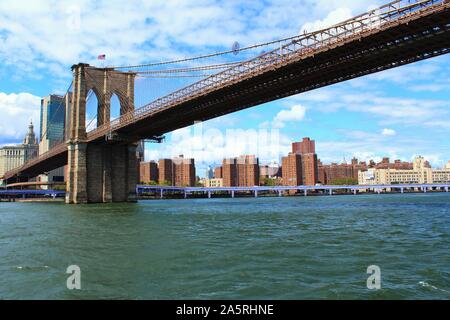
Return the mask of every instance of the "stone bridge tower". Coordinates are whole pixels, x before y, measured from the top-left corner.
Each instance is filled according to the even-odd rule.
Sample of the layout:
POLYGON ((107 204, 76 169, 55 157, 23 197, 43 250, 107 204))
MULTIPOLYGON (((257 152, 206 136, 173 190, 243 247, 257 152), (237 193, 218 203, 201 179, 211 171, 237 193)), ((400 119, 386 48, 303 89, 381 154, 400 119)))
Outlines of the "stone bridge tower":
POLYGON ((121 107, 120 114, 122 115, 134 109, 134 84, 135 74, 128 72, 120 72, 112 69, 91 67, 87 64, 79 64, 72 67, 73 75, 73 92, 68 110, 68 119, 66 127, 68 140, 68 165, 66 203, 92 203, 136 201, 136 185, 138 180, 136 148, 138 144, 133 141, 117 142, 104 140, 88 142, 86 128, 86 107, 87 95, 91 89, 96 95, 98 100, 97 119, 97 128, 110 126, 110 103, 112 95, 116 94, 119 99, 121 107))

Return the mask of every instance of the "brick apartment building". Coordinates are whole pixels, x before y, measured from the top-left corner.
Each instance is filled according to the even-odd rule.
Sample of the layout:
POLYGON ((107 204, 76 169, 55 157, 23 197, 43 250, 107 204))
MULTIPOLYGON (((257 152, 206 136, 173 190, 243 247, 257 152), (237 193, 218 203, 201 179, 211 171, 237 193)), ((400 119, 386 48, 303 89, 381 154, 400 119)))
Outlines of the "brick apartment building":
POLYGON ((377 169, 385 169, 408 170, 413 170, 413 163, 409 162, 403 162, 400 160, 396 160, 391 164, 389 157, 384 157, 381 162, 377 163, 371 159, 368 164, 364 161, 360 162, 355 158, 352 159, 350 164, 344 163, 339 164, 333 163, 326 165, 322 164, 320 160, 318 162, 319 182, 323 184, 334 184, 336 181, 344 179, 352 179, 357 181, 359 171, 366 171, 370 168, 377 169))
POLYGON ((188 159, 182 156, 172 159, 159 159, 159 184, 163 184, 167 183, 174 186, 195 186, 196 177, 195 164, 195 159, 188 159))
MULTIPOLYGON (((313 186, 318 183, 318 160, 317 155, 315 152, 315 141, 307 137, 304 137, 301 142, 296 142, 292 143, 292 153, 297 154, 301 156, 301 175, 300 179, 301 181, 301 185, 313 186)), ((285 177, 290 177, 287 173, 285 177)), ((284 166, 283 165, 282 169, 284 173, 284 166)), ((288 178, 293 180, 293 177, 288 178)), ((299 179, 295 180, 299 182, 299 179)), ((291 185, 290 183, 285 185, 291 185)))
POLYGON ((215 178, 219 178, 219 173, 223 181, 223 186, 226 187, 239 186, 243 186, 250 187, 259 185, 260 171, 259 164, 259 160, 253 155, 246 155, 236 158, 224 159, 221 167, 215 169, 215 178))
POLYGON ((158 182, 159 178, 159 174, 158 165, 155 161, 152 161, 148 162, 140 162, 140 168, 139 173, 140 171, 140 177, 139 181, 145 183, 154 182, 158 182))
POLYGON ((282 158, 282 175, 283 185, 288 186, 298 186, 303 184, 302 165, 302 156, 297 153, 291 153, 287 156, 282 158))

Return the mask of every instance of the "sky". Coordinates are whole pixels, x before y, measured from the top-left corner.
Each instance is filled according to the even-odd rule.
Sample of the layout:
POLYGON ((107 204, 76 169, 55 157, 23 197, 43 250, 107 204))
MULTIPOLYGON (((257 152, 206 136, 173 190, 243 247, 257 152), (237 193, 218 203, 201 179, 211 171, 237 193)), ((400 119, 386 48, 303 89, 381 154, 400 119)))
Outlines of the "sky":
MULTIPOLYGON (((243 46, 295 35, 305 30, 312 31, 341 21, 381 5, 384 1, 316 0, 215 1, 211 0, 183 1, 179 0, 93 1, 84 0, 76 1, 0 1, 0 145, 20 143, 31 119, 38 129, 40 98, 51 93, 64 94, 71 80, 70 66, 79 62, 98 65, 97 56, 106 53, 108 65, 124 65, 162 61, 225 50, 229 50, 236 40, 243 46)), ((228 115, 168 134, 163 144, 146 144, 146 161, 182 154, 196 158, 198 172, 201 177, 206 166, 220 163, 223 157, 232 157, 247 153, 258 154, 262 163, 279 162, 280 157, 289 152, 291 143, 307 136, 315 140, 318 156, 324 163, 349 161, 354 155, 361 160, 380 159, 385 156, 410 162, 416 155, 422 155, 435 167, 443 167, 450 159, 450 56, 447 55, 348 81, 276 101, 228 115)))

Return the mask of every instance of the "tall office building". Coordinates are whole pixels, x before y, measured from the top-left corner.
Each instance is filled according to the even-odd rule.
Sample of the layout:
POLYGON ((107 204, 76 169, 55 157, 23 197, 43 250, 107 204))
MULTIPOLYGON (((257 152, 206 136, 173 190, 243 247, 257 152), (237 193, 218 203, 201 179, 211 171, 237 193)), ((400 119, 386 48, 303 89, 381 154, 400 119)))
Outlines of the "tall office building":
POLYGON ((39 148, 40 154, 45 153, 55 145, 64 140, 64 130, 66 113, 65 104, 66 102, 63 97, 56 95, 49 95, 51 96, 45 97, 41 100, 40 117, 40 137, 39 148))
MULTIPOLYGON (((51 96, 45 97, 41 100, 40 119, 40 131, 39 154, 43 154, 47 152, 56 145, 64 141, 65 139, 65 134, 64 130, 66 117, 66 101, 63 97, 56 95, 49 95, 51 96)), ((65 179, 65 167, 61 167, 39 176, 38 180, 42 182, 63 182, 65 179)))
POLYGON ((213 179, 214 177, 214 171, 212 167, 210 166, 208 166, 205 171, 205 178, 208 179, 213 179))

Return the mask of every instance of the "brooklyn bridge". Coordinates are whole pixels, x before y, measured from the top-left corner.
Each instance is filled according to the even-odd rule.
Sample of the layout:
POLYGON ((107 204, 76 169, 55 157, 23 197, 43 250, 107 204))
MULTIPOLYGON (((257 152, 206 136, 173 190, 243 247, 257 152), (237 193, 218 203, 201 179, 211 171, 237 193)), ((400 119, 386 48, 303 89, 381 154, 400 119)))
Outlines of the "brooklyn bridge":
MULTIPOLYGON (((397 0, 328 28, 266 43, 272 49, 242 61, 165 70, 162 74, 219 70, 194 83, 158 98, 138 104, 136 100, 143 99, 136 89, 136 83, 141 78, 161 72, 153 69, 159 63, 124 66, 97 67, 82 63, 72 66, 73 80, 64 98, 64 108, 66 116, 64 136, 50 151, 5 174, 3 179, 10 182, 26 181, 42 173, 67 165, 67 182, 66 203, 126 202, 136 200, 136 186, 138 178, 136 151, 138 141, 145 139, 159 140, 165 133, 203 121, 279 99, 329 85, 448 53, 450 46, 450 0, 397 0), (87 104, 93 94, 97 99, 96 114, 97 127, 91 131, 87 123, 87 104), (120 102, 120 116, 111 121, 111 98, 115 94, 120 102)), ((203 59, 230 52, 202 55, 203 59)), ((190 62, 200 57, 195 57, 172 62, 190 62)), ((232 54, 249 48, 231 50, 232 54)))

